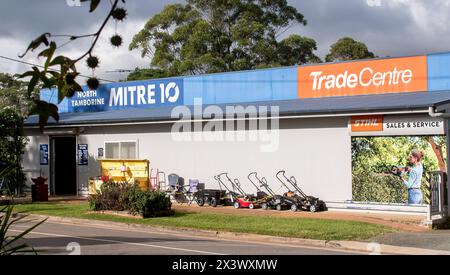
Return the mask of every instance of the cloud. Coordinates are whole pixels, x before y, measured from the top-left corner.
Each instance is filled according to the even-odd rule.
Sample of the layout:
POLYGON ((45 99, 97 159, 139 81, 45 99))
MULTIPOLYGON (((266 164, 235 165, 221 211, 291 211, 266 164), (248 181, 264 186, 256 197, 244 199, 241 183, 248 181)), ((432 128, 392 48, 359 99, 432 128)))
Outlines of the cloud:
MULTIPOLYGON (((44 32, 50 32, 54 35, 76 35, 93 33, 97 31, 110 5, 108 4, 101 5, 95 13, 89 13, 87 5, 69 7, 65 0, 56 1, 52 0, 29 1, 19 0, 8 0, 8 8, 1 8, 0 15, 2 22, 0 26, 0 46, 2 50, 1 54, 8 57, 17 58, 19 53, 23 53, 30 42, 44 32)), ((125 78, 126 74, 116 73, 107 73, 107 71, 114 71, 118 69, 132 69, 149 66, 150 60, 141 58, 138 51, 128 52, 128 45, 135 34, 144 27, 146 21, 153 15, 162 9, 170 1, 127 1, 126 7, 129 14, 127 20, 117 25, 117 31, 125 41, 121 48, 115 48, 109 43, 109 38, 116 33, 114 20, 110 22, 104 30, 95 50, 95 55, 99 56, 102 66, 94 73, 100 78, 114 81, 125 78)), ((79 39, 59 49, 57 53, 66 55, 74 59, 80 56, 89 49, 91 39, 79 39)), ((29 70, 29 66, 9 61, 2 60, 0 64, 0 72, 17 73, 29 70)), ((39 50, 29 54, 22 60, 28 62, 42 64, 42 60, 35 58, 39 50)), ((92 75, 92 71, 87 67, 83 61, 77 65, 79 71, 85 75, 92 75)), ((60 47, 66 42, 68 38, 52 37, 60 47)))
POLYGON ((380 56, 396 56, 422 54, 436 52, 447 51, 450 41, 449 28, 447 22, 450 16, 449 11, 450 0, 378 0, 380 5, 369 5, 371 0, 347 0, 343 1, 325 0, 317 0, 313 1, 289 1, 303 13, 310 23, 305 27, 298 27, 291 31, 315 38, 319 46, 318 54, 323 57, 329 50, 329 46, 343 36, 349 36, 366 43, 370 49, 380 56))
MULTIPOLYGON (((288 0, 291 4, 304 14, 309 23, 306 27, 297 25, 289 29, 283 36, 295 33, 314 38, 319 46, 318 55, 324 57, 329 50, 330 45, 342 37, 349 36, 366 43, 373 52, 380 56, 396 56, 422 54, 449 50, 450 40, 449 12, 450 0, 316 0, 312 1, 288 0), (379 1, 380 5, 369 5, 369 1, 379 1)), ((3 0, 0 12, 0 42, 1 54, 16 58, 18 53, 23 52, 30 41, 42 33, 50 31, 54 34, 84 34, 96 31, 109 7, 108 1, 104 1, 95 13, 89 14, 86 5, 79 7, 68 7, 66 0, 41 0, 37 1, 19 0, 3 0)), ((108 25, 95 51, 102 61, 101 66, 96 73, 101 78, 117 80, 125 75, 105 73, 119 69, 131 69, 148 66, 150 59, 141 59, 139 51, 128 51, 128 46, 134 34, 141 30, 147 20, 162 9, 166 4, 185 1, 179 0, 128 0, 126 4, 129 16, 123 24, 119 24, 117 31, 124 37, 124 45, 118 49, 112 47, 109 43, 109 37, 116 32, 114 24, 108 25)), ((61 52, 77 58, 89 47, 89 39, 72 43, 62 48, 61 52)), ((2 60, 0 64, 0 71, 12 73, 23 72, 28 66, 2 60)), ((92 74, 82 61, 78 67, 83 74, 92 74)), ((26 57, 24 61, 39 62, 31 55, 26 57)), ((58 39, 60 46, 63 41, 58 39)))

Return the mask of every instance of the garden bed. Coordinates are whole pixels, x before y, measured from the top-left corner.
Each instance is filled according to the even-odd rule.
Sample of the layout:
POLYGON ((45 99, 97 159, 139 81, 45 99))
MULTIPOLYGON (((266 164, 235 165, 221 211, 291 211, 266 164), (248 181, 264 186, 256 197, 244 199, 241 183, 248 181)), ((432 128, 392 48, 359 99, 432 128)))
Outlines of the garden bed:
POLYGON ((89 197, 90 210, 100 213, 104 212, 124 214, 130 215, 134 217, 151 218, 173 216, 174 212, 171 208, 172 205, 168 196, 164 193, 156 191, 142 190, 138 184, 132 185, 125 183, 106 182, 101 186, 101 190, 97 195, 93 195, 89 197))

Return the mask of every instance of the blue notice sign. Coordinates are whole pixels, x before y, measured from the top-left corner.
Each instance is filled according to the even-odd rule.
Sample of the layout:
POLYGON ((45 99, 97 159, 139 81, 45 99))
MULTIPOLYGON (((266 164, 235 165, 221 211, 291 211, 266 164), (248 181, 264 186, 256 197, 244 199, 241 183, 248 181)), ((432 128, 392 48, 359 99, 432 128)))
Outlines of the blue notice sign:
POLYGON ((41 144, 43 145, 40 145, 40 165, 44 166, 49 165, 49 145, 45 144, 41 144))
POLYGON ((88 145, 86 144, 78 144, 78 165, 81 166, 88 166, 88 160, 89 156, 88 149, 88 145))

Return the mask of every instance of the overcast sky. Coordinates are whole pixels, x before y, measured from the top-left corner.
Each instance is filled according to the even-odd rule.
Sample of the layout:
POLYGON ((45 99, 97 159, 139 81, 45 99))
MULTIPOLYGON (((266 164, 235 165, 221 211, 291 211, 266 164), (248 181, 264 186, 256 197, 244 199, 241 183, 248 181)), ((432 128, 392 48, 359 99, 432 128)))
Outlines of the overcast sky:
MULTIPOLYGON (((373 52, 379 56, 398 56, 450 51, 450 31, 449 27, 450 7, 450 0, 289 0, 290 4, 303 13, 308 21, 308 26, 294 26, 283 35, 295 33, 316 39, 318 46, 317 54, 323 58, 328 51, 331 44, 341 37, 349 36, 366 43, 373 52)), ((2 0, 0 12, 0 55, 15 58, 24 51, 31 40, 45 32, 56 34, 84 34, 94 32, 99 26, 109 6, 109 1, 103 1, 102 6, 93 15, 87 12, 87 5, 69 7, 68 2, 76 3, 76 0, 41 0, 37 1, 21 0, 2 0)), ((167 3, 184 2, 180 0, 163 1, 159 0, 127 0, 126 7, 130 15, 125 22, 118 25, 117 30, 124 38, 124 46, 118 49, 113 48, 109 43, 109 37, 115 33, 115 24, 111 23, 105 31, 95 51, 102 63, 96 74, 101 78, 113 80, 124 78, 121 74, 106 72, 122 69, 146 68, 151 60, 141 58, 139 51, 128 52, 128 46, 134 34, 141 30, 148 19, 163 8, 167 3)), ((89 40, 70 44, 60 49, 60 52, 76 58, 87 49, 89 40)), ((28 69, 26 65, 0 59, 0 72, 19 73, 28 69)), ((37 60, 33 52, 22 59, 29 62, 42 64, 42 60, 37 60)), ((81 62, 78 68, 83 74, 92 74, 81 62)), ((64 41, 58 41, 59 45, 64 41)))

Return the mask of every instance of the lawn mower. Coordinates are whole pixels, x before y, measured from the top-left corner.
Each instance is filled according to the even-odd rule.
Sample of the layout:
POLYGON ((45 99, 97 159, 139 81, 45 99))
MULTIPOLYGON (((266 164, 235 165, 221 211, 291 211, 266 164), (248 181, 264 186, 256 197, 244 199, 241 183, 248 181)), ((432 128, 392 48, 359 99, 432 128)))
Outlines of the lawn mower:
POLYGON ((268 194, 261 191, 260 195, 268 195, 261 199, 261 208, 265 210, 271 209, 275 209, 279 211, 293 208, 293 205, 297 205, 295 199, 289 197, 278 195, 272 190, 268 184, 267 179, 265 178, 260 179, 255 171, 248 176, 248 177, 252 184, 259 189, 256 185, 251 178, 252 174, 257 181, 258 181, 259 185, 267 190, 268 194))
POLYGON ((267 198, 271 197, 270 195, 260 189, 260 188, 257 184, 256 185, 252 179, 252 175, 253 176, 257 177, 257 172, 253 172, 249 174, 247 178, 248 178, 252 185, 256 188, 257 192, 257 200, 260 201, 266 200, 267 198))
POLYGON ((282 183, 282 185, 288 189, 288 193, 283 196, 292 197, 296 202, 296 204, 292 205, 291 208, 292 211, 303 210, 312 212, 312 213, 320 211, 326 211, 326 206, 325 202, 315 197, 309 196, 304 193, 300 188, 297 183, 295 177, 288 178, 285 171, 279 171, 276 175, 277 179, 282 183), (294 189, 293 191, 286 183, 289 183, 294 189))
POLYGON ((243 190, 240 183, 238 179, 232 180, 228 175, 228 173, 223 173, 218 175, 216 180, 218 181, 220 185, 224 187, 228 192, 227 197, 229 198, 228 203, 233 206, 237 209, 242 208, 248 208, 253 209, 259 206, 257 201, 256 196, 248 194, 243 190), (222 177, 226 177, 227 181, 228 181, 229 185, 228 185, 222 181, 222 177))
POLYGON ((239 193, 241 194, 236 200, 234 204, 235 209, 244 208, 254 209, 260 207, 258 198, 254 195, 245 193, 245 192, 242 188, 239 180, 235 178, 234 182, 234 186, 239 193))
POLYGON ((217 207, 218 205, 229 206, 233 206, 239 194, 233 191, 225 184, 223 182, 220 177, 225 174, 221 174, 213 178, 218 182, 220 190, 212 189, 199 190, 194 196, 197 203, 201 207, 207 204, 212 207, 217 207), (225 190, 222 188, 224 186, 225 190))

